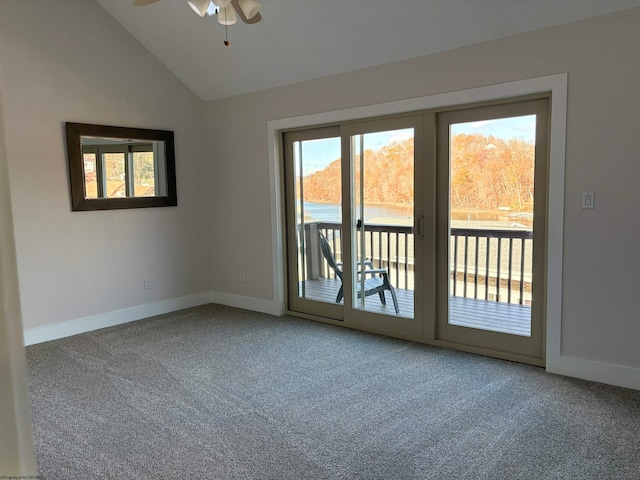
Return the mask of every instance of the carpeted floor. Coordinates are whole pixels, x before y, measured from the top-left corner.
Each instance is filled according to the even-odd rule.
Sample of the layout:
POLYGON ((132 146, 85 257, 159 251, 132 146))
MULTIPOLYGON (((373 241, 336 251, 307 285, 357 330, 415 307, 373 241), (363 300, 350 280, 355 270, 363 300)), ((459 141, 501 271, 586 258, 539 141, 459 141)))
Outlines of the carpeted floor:
POLYGON ((611 479, 640 479, 640 392, 555 376, 537 368, 373 335, 289 317, 280 318, 221 306, 209 305, 34 346, 28 348, 36 449, 41 475, 45 480, 96 479, 611 479))

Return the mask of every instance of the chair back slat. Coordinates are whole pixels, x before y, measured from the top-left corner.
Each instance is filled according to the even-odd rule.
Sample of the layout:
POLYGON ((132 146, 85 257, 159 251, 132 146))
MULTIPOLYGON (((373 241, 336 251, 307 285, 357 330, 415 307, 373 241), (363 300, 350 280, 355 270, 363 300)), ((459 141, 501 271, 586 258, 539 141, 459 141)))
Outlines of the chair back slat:
POLYGON ((328 264, 336 273, 342 279, 342 270, 338 266, 333 254, 331 247, 328 241, 322 232, 318 232, 319 236, 320 244, 322 252, 328 264))

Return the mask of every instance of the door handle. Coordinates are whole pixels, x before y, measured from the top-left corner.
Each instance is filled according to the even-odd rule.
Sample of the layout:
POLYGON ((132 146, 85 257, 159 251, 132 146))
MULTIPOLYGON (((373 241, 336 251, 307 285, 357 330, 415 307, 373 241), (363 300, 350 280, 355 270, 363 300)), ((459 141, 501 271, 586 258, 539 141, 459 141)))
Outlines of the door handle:
POLYGON ((356 223, 356 228, 358 229, 362 228, 363 224, 362 225, 362 220, 360 219, 358 219, 356 223))
POLYGON ((414 226, 414 235, 418 237, 423 237, 424 235, 424 217, 422 216, 417 216, 415 217, 414 226))

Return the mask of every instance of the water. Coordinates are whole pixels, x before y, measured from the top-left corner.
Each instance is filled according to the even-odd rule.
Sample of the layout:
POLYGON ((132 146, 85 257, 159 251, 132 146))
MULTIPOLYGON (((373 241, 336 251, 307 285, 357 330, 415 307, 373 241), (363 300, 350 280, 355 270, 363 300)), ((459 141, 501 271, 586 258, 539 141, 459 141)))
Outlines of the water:
MULTIPOLYGON (((413 216, 413 207, 400 205, 365 205, 365 216, 364 221, 367 222, 386 219, 407 219, 410 223, 413 216)), ((341 211, 341 206, 338 204, 326 204, 320 203, 304 202, 304 214, 306 221, 335 222, 341 222, 342 218, 341 211)))
MULTIPOLYGON (((532 214, 523 213, 519 214, 512 212, 488 211, 459 211, 450 212, 453 227, 473 227, 477 221, 479 228, 505 228, 518 226, 531 229, 533 222, 532 214), (464 221, 464 225, 459 224, 464 221)), ((386 204, 378 204, 372 205, 366 204, 364 223, 375 224, 410 225, 413 223, 413 206, 386 204)), ((324 222, 341 223, 342 217, 340 204, 304 202, 304 215, 307 222, 324 222)))

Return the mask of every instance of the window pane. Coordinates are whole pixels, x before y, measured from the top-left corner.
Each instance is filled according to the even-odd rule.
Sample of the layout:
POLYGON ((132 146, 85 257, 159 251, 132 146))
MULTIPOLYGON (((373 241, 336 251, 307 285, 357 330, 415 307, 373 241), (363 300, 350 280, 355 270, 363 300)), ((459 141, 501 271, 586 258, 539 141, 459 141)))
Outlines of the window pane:
POLYGON ((125 153, 107 153, 103 155, 105 166, 105 174, 106 184, 105 197, 112 198, 126 197, 125 164, 125 153))
POLYGON ((450 313, 449 324, 521 336, 531 336, 531 327, 534 190, 536 115, 526 115, 450 125, 450 273, 449 277, 450 313))
POLYGON ((341 224, 341 146, 339 137, 324 138, 294 142, 295 193, 296 229, 297 234, 298 297, 306 299, 330 303, 341 303, 343 299, 341 273, 342 247, 341 224))
POLYGON ((89 198, 91 199, 98 198, 97 179, 96 157, 96 153, 83 153, 84 167, 85 198, 89 198))
POLYGON ((135 197, 151 197, 156 196, 155 185, 154 159, 152 150, 147 152, 133 152, 134 194, 135 197))
POLYGON ((414 274, 415 256, 413 232, 414 202, 414 128, 409 128, 355 135, 351 137, 352 155, 352 171, 354 177, 352 211, 353 223, 352 237, 355 247, 353 258, 353 307, 362 310, 410 318, 414 318, 414 274))

